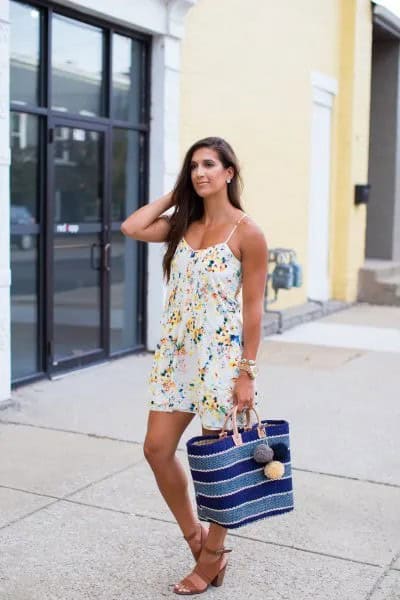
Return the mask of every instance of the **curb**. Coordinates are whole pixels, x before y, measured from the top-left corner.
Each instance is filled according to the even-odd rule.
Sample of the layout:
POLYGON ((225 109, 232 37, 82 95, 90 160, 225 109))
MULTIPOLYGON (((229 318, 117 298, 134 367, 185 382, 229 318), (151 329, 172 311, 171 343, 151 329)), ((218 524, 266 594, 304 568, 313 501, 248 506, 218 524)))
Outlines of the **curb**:
POLYGON ((347 309, 356 304, 334 300, 329 300, 325 302, 310 301, 304 304, 281 310, 283 311, 268 310, 264 315, 262 328, 264 337, 282 333, 287 330, 304 323, 316 320, 339 311, 347 309))

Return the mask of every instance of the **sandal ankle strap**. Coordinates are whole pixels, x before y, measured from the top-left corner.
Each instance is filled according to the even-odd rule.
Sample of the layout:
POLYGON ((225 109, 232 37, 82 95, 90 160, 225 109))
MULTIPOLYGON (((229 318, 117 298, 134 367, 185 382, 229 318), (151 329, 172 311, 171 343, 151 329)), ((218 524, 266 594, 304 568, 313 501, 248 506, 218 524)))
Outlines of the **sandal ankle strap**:
POLYGON ((212 554, 220 557, 221 556, 226 553, 232 552, 232 549, 225 548, 217 549, 213 549, 207 548, 206 545, 203 549, 209 554, 212 554))

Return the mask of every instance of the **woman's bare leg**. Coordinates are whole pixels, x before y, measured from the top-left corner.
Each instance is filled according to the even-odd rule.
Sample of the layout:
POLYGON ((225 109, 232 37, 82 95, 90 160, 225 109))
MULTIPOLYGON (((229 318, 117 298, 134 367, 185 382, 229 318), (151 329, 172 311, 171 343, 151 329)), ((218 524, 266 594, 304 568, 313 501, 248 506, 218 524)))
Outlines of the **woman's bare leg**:
MULTIPOLYGON (((144 454, 154 473, 160 491, 185 536, 192 534, 198 527, 198 519, 195 515, 188 491, 188 482, 186 474, 176 454, 176 450, 181 436, 191 421, 194 415, 190 413, 180 412, 173 412, 149 411, 148 424, 146 438, 144 444, 144 454)), ((196 542, 194 539, 190 546, 195 549, 196 542)))

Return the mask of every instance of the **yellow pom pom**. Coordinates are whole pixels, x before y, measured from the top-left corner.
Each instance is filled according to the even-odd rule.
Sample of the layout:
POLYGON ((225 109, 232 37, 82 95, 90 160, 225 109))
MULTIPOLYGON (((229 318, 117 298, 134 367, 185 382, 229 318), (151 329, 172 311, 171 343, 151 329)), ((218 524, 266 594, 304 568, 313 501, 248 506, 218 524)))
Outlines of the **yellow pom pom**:
POLYGON ((283 464, 281 462, 277 461, 270 461, 264 468, 264 473, 267 478, 272 479, 281 479, 284 474, 285 468, 283 464))

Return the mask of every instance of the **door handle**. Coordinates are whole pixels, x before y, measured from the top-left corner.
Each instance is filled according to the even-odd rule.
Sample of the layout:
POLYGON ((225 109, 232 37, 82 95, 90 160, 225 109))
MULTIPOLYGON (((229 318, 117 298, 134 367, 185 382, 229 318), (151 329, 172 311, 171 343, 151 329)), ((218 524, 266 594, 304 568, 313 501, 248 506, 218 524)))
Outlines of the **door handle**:
POLYGON ((110 271, 110 248, 111 244, 110 243, 106 243, 104 246, 104 270, 109 271, 110 271))
POLYGON ((92 269, 98 271, 100 270, 100 266, 96 266, 95 261, 94 250, 96 247, 100 247, 100 244, 93 243, 90 247, 90 264, 92 269))

